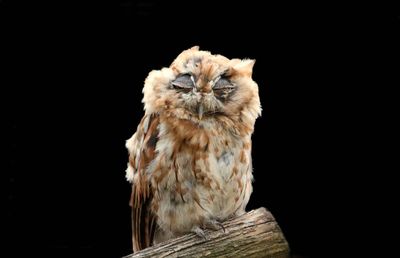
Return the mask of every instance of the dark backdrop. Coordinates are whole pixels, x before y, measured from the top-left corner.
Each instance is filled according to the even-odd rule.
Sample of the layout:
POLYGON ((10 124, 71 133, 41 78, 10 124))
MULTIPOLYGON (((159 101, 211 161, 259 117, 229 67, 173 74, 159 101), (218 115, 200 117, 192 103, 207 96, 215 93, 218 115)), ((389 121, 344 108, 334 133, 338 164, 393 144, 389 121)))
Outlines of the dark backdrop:
MULTIPOLYGON (((346 195, 356 169, 361 140, 359 132, 352 127, 362 115, 356 104, 352 104, 358 90, 357 67, 372 55, 364 55, 363 37, 375 26, 353 10, 328 6, 274 5, 257 1, 215 3, 210 1, 200 1, 181 3, 125 0, 86 3, 65 1, 24 3, 1 1, 2 20, 5 32, 3 54, 7 63, 3 73, 9 79, 6 89, 10 94, 5 95, 6 124, 5 145, 7 149, 5 231, 7 238, 6 247, 17 257, 29 252, 59 256, 120 257, 130 253, 130 209, 128 205, 130 188, 124 177, 127 159, 124 142, 134 133, 143 113, 141 101, 143 82, 149 71, 169 65, 181 51, 194 45, 230 57, 257 59, 253 77, 259 84, 263 113, 257 121, 253 138, 254 192, 248 206, 249 210, 263 206, 269 209, 276 218, 289 242, 293 254, 307 256, 324 256, 335 251, 341 240, 331 240, 343 229, 338 221, 350 215, 342 199, 353 198, 346 195)), ((398 18, 391 20, 398 25, 398 18)))

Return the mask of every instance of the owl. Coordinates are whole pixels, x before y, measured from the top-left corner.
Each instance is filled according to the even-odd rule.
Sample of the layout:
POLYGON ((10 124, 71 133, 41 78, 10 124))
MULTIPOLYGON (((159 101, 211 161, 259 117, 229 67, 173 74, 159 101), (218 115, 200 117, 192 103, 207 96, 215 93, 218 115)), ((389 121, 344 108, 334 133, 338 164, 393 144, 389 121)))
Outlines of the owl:
POLYGON ((252 192, 252 178, 251 137, 256 119, 261 113, 258 86, 252 79, 252 71, 255 61, 248 59, 229 59, 221 55, 214 55, 207 51, 202 51, 197 47, 192 47, 178 55, 169 67, 151 71, 145 81, 143 91, 144 95, 143 99, 145 114, 132 137, 125 142, 129 153, 129 161, 125 176, 132 185, 132 191, 130 204, 132 208, 133 251, 138 251, 154 244, 192 232, 205 237, 204 229, 219 229, 223 220, 243 214, 252 192))

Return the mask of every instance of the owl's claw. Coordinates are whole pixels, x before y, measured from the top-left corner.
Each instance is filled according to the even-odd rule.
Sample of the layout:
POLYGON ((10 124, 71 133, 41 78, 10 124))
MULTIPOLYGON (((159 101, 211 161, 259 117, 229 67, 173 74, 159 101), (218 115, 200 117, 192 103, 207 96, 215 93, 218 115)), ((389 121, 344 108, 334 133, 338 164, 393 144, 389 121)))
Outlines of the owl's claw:
POLYGON ((195 227, 191 230, 191 231, 197 235, 198 236, 204 239, 205 240, 209 240, 209 239, 208 235, 204 232, 204 230, 197 226, 195 227))
POLYGON ((211 229, 213 230, 217 230, 222 229, 225 234, 225 231, 226 233, 225 228, 222 223, 216 220, 207 220, 205 223, 205 228, 211 229))
MULTIPOLYGON (((222 229, 225 234, 225 228, 222 223, 216 220, 210 219, 204 222, 202 227, 205 229, 209 229, 217 231, 218 230, 222 229)), ((192 231, 194 233, 205 240, 209 240, 210 239, 207 233, 201 228, 197 226, 193 228, 192 231)))

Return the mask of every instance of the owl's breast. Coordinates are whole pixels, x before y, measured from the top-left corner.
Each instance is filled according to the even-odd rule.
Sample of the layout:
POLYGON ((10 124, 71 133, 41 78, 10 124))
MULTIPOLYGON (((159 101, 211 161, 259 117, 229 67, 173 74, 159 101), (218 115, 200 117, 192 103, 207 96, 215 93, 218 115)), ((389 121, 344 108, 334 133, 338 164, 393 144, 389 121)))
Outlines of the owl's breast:
POLYGON ((160 226, 175 232, 189 232, 194 225, 199 225, 206 219, 224 219, 243 210, 248 201, 251 191, 251 175, 250 138, 238 138, 228 133, 216 134, 213 127, 205 128, 191 127, 186 124, 179 126, 167 124, 160 124, 160 133, 158 142, 156 147, 157 155, 146 171, 150 176, 154 192, 153 209, 158 216, 160 226))

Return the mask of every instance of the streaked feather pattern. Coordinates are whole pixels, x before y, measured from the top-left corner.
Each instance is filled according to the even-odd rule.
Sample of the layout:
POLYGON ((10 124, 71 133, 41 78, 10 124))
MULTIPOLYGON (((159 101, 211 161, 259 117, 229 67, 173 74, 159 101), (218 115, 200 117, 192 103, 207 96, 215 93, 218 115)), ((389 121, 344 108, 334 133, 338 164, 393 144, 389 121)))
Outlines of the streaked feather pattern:
POLYGON ((251 79, 254 60, 228 59, 220 55, 214 55, 206 51, 200 51, 197 46, 182 52, 169 67, 150 72, 145 81, 143 102, 145 109, 145 114, 139 125, 135 134, 128 140, 126 145, 130 153, 126 178, 132 183, 131 205, 132 209, 133 247, 135 252, 151 245, 204 227, 215 221, 221 221, 244 212, 252 191, 251 138, 256 118, 262 113, 258 93, 258 85, 251 79))

